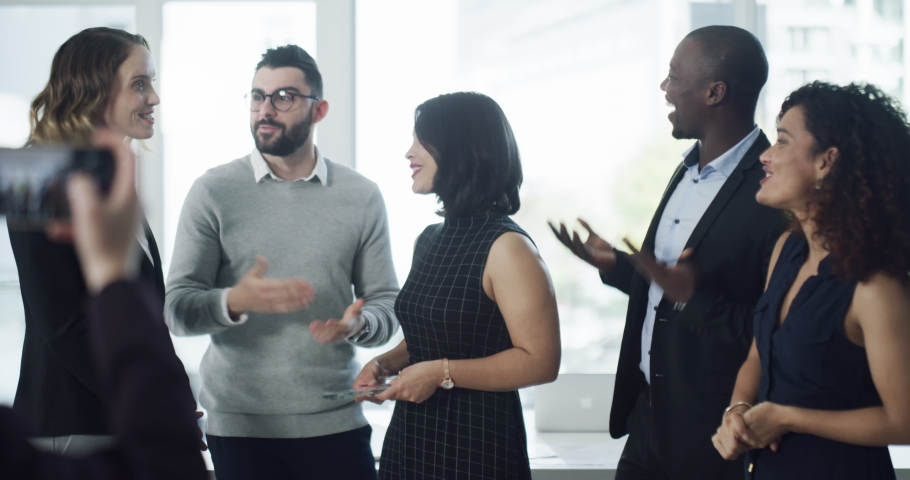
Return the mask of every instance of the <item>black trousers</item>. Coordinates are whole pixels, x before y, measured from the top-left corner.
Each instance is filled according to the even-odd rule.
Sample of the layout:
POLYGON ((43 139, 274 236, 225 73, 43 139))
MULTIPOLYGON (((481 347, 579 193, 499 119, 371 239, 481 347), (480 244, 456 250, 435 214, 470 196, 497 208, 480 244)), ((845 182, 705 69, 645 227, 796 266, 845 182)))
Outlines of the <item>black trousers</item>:
POLYGON ((669 478, 658 450, 649 395, 646 390, 642 390, 627 421, 627 426, 629 434, 617 467, 616 480, 668 480, 669 478))
POLYGON ((287 439, 206 436, 215 470, 216 480, 377 480, 374 457, 370 445, 372 428, 368 425, 355 430, 320 437, 287 439))

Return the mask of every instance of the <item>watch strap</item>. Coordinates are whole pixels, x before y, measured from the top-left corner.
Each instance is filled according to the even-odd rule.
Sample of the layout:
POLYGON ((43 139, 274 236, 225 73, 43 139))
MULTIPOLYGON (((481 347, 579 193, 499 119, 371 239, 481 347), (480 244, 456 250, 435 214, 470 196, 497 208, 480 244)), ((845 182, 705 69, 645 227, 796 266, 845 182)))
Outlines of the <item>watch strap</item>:
POLYGON ((454 387, 454 383, 452 380, 450 375, 449 362, 448 358, 443 358, 444 377, 442 382, 441 382, 440 386, 445 389, 450 389, 454 387))

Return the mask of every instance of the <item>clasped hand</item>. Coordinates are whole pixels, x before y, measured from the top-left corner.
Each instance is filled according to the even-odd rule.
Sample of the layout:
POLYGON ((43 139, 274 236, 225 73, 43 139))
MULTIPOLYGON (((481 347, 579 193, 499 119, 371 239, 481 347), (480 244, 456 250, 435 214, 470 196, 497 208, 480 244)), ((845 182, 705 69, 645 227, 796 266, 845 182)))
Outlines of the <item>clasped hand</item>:
MULTIPOLYGON (((390 388, 376 395, 357 397, 355 401, 360 402, 365 401, 380 404, 388 400, 402 400, 417 403, 422 403, 432 396, 441 383, 443 368, 441 360, 434 360, 417 363, 407 367, 400 372, 397 378, 392 379, 390 388)), ((389 372, 384 370, 376 362, 369 362, 354 381, 354 390, 371 388, 383 382, 385 377, 389 376, 389 372)))
POLYGON ((731 460, 736 458, 748 450, 769 447, 774 451, 778 450, 782 436, 789 432, 783 419, 783 411, 785 407, 769 402, 764 402, 744 412, 733 411, 726 415, 712 439, 713 444, 724 459, 731 460))

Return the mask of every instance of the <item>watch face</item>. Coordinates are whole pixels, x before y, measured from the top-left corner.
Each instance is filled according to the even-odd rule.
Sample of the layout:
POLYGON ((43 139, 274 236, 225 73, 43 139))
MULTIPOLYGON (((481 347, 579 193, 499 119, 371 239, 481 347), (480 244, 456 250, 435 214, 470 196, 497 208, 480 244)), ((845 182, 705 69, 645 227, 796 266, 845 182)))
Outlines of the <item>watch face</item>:
POLYGON ((452 389, 454 386, 454 382, 451 380, 444 380, 441 385, 442 388, 447 389, 452 389))

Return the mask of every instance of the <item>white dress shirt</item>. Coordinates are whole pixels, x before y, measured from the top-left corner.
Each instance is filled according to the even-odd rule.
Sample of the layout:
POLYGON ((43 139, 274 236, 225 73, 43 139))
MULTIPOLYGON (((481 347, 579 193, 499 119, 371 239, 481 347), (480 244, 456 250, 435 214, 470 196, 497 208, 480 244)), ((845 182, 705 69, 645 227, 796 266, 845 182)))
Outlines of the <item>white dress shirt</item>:
MULTIPOLYGON (((263 180, 263 178, 267 177, 280 182, 286 181, 274 174, 267 162, 259 151, 255 147, 250 156, 250 161, 254 172, 254 176, 257 183, 263 180)), ((327 166, 318 148, 314 146, 316 159, 316 163, 312 172, 309 176, 298 179, 293 181, 309 181, 315 178, 325 187, 327 184, 327 166)))
MULTIPOLYGON (((659 222, 654 245, 654 254, 658 262, 664 263, 668 267, 675 266, 697 224, 727 179, 737 166, 758 137, 760 131, 757 126, 749 134, 733 147, 711 162, 699 171, 698 157, 694 155, 690 161, 689 155, 698 147, 698 142, 683 153, 684 161, 685 175, 670 196, 659 222)), ((657 283, 651 282, 648 296, 648 305, 642 329, 640 368, 650 384, 650 353, 657 308, 663 297, 664 291, 657 283)))

